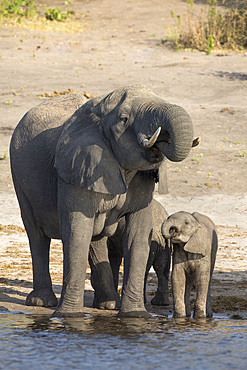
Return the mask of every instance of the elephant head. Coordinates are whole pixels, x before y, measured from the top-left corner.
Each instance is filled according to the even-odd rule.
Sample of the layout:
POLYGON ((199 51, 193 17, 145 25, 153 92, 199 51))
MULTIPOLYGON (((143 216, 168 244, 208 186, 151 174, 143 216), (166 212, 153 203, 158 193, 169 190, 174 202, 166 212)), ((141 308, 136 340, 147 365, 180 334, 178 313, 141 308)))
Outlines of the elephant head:
POLYGON ((97 192, 109 194, 122 194, 126 192, 126 185, 123 171, 143 171, 157 169, 165 157, 172 161, 181 161, 187 157, 192 146, 194 147, 192 122, 187 112, 179 106, 167 103, 148 88, 141 85, 135 85, 118 89, 103 97, 95 98, 91 100, 78 109, 74 114, 65 124, 56 149, 55 164, 59 174, 66 182, 76 184, 97 192))
POLYGON ((191 214, 191 213, 181 211, 171 215, 163 222, 162 227, 162 234, 164 238, 169 239, 174 243, 183 244, 183 249, 187 252, 200 254, 204 256, 206 255, 206 251, 210 249, 211 238, 209 230, 205 226, 205 225, 200 223, 196 216, 196 213, 191 214))

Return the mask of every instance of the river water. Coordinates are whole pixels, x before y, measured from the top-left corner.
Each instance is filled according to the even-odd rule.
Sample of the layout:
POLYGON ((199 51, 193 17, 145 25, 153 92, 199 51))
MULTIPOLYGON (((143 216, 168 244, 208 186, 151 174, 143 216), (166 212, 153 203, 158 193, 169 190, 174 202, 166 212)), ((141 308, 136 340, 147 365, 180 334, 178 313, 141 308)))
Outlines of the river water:
POLYGON ((195 320, 191 319, 178 319, 154 317, 148 320, 144 319, 125 319, 114 317, 87 315, 83 318, 64 319, 52 318, 45 316, 35 316, 2 312, 0 316, 0 369, 7 369, 94 369, 197 369, 247 369, 247 321, 217 316, 212 319, 195 320))

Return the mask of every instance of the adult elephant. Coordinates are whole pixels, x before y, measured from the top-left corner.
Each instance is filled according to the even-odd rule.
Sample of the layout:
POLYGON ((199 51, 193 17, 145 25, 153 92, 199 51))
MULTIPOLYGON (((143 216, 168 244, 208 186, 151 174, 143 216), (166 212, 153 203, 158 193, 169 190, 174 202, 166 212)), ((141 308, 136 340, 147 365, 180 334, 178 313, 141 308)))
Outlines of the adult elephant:
MULTIPOLYGON (((91 271, 91 282, 94 289, 94 296, 93 307, 101 309, 115 309, 120 307, 120 299, 118 291, 119 277, 119 271, 123 255, 123 239, 125 227, 125 218, 120 218, 116 232, 113 235, 107 238, 107 244, 108 250, 104 250, 103 246, 96 241, 92 242, 89 251, 89 260, 91 271)), ((157 276, 158 284, 156 293, 150 302, 154 305, 163 306, 169 305, 169 289, 168 284, 170 268, 171 255, 167 240, 162 236, 161 229, 163 222, 167 219, 168 214, 162 205, 154 199, 152 201, 152 230, 150 250, 146 268, 144 284, 144 303, 146 303, 146 286, 149 269, 153 266, 157 276)))
POLYGON ((126 225, 123 240, 125 267, 120 315, 131 316, 147 316, 143 300, 143 287, 145 271, 149 250, 150 237, 152 225, 151 203, 154 186, 154 180, 143 175, 141 171, 158 169, 165 156, 172 161, 180 161, 187 157, 193 142, 193 129, 190 117, 183 108, 167 103, 145 86, 135 85, 118 89, 105 96, 92 99, 73 112, 80 104, 80 97, 76 94, 52 99, 33 108, 23 117, 14 131, 10 146, 12 175, 25 228, 28 234, 32 257, 33 269, 33 291, 28 295, 26 303, 30 305, 39 305, 52 306, 56 304, 56 298, 53 292, 49 270, 49 248, 51 238, 61 238, 63 243, 64 263, 63 284, 60 301, 53 316, 83 316, 84 285, 90 241, 96 239, 100 243, 105 243, 105 236, 110 236, 115 232, 119 219, 125 217, 126 225))

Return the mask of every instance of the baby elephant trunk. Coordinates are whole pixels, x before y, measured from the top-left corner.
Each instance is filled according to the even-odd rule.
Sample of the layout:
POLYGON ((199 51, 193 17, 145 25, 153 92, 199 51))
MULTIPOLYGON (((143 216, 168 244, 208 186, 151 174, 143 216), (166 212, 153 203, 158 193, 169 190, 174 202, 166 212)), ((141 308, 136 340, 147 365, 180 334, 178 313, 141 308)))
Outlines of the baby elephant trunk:
POLYGON ((174 220, 171 220, 167 219, 162 225, 162 233, 163 237, 167 239, 171 239, 178 236, 180 232, 179 229, 178 225, 175 224, 174 220))
POLYGON ((170 238, 171 238, 178 235, 178 231, 177 227, 173 226, 171 226, 169 230, 169 232, 170 238))

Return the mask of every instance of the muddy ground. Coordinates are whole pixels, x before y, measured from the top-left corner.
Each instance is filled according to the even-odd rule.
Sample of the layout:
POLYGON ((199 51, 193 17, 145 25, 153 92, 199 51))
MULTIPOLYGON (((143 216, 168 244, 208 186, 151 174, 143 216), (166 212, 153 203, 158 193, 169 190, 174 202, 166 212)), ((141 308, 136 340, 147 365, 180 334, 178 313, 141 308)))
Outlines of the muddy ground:
MULTIPOLYGON (((166 28, 173 25, 170 15, 171 10, 181 15, 186 11, 186 2, 181 0, 162 1, 156 0, 130 0, 117 2, 113 0, 91 0, 85 1, 73 1, 71 7, 75 13, 73 21, 62 25, 40 21, 17 23, 1 21, 0 30, 0 156, 4 156, 0 163, 0 309, 20 312, 50 313, 53 309, 33 308, 25 306, 25 299, 32 286, 32 269, 29 250, 11 180, 8 149, 13 129, 27 110, 54 94, 70 89, 87 93, 89 97, 103 94, 121 86, 138 83, 147 85, 169 102, 183 106, 190 114, 194 124, 195 136, 201 136, 201 144, 192 150, 188 158, 180 163, 168 163, 168 175, 169 195, 159 195, 156 188, 155 196, 166 208, 169 213, 182 210, 203 212, 211 217, 218 227, 219 247, 212 285, 213 309, 216 314, 228 314, 235 317, 247 317, 247 166, 247 53, 234 53, 227 51, 217 51, 208 56, 204 52, 174 51, 169 45, 160 43, 167 32, 166 28)), ((55 291, 59 296, 62 280, 62 249, 60 241, 53 241, 51 251, 51 273, 55 291)), ((86 285, 85 304, 87 312, 98 312, 91 308, 93 294, 90 284, 89 270, 86 285)), ((149 273, 148 300, 152 298, 156 288, 155 273, 149 273)), ((63 6, 63 1, 47 1, 39 6, 39 11, 42 15, 47 6, 63 6)), ((172 307, 157 309, 148 304, 148 311, 163 315, 170 313, 172 307)), ((195 1, 194 11, 200 10, 206 1, 195 1)))

